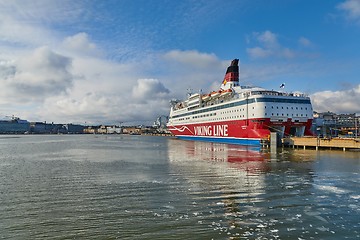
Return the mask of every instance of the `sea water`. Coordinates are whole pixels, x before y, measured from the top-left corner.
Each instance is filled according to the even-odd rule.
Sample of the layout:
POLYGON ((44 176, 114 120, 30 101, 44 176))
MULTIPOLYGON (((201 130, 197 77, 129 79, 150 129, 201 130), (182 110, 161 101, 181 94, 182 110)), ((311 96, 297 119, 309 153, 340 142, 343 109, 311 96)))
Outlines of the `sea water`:
POLYGON ((327 151, 280 149, 275 152, 235 145, 177 140, 168 137, 117 135, 10 135, 0 137, 0 239, 297 239, 360 239, 360 152, 327 151))

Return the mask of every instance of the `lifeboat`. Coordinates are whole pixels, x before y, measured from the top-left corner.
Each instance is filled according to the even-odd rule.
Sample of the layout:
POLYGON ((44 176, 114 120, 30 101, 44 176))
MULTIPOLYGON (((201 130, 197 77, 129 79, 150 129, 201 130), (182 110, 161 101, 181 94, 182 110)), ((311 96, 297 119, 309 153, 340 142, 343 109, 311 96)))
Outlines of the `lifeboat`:
POLYGON ((227 96, 232 94, 232 90, 230 89, 226 89, 228 90, 225 90, 221 92, 221 96, 227 96))
POLYGON ((210 96, 211 94, 211 97, 215 97, 220 96, 220 92, 218 91, 215 91, 211 92, 210 96))
POLYGON ((206 101, 207 100, 210 98, 210 94, 206 94, 202 96, 202 100, 206 101))

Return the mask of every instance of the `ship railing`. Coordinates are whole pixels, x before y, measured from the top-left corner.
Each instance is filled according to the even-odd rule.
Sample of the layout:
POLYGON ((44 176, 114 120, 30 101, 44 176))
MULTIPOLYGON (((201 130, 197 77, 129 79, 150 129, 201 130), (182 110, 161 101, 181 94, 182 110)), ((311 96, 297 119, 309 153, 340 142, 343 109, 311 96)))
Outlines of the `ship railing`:
POLYGON ((295 93, 289 92, 291 93, 285 92, 268 91, 253 91, 248 95, 262 95, 279 96, 283 96, 300 97, 308 97, 308 95, 303 93, 295 93))

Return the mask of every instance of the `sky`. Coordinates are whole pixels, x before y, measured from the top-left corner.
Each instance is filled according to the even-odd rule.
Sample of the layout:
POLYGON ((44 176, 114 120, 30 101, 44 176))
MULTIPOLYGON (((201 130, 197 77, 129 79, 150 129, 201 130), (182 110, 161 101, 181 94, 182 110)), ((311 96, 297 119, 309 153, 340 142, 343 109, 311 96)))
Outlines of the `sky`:
POLYGON ((43 121, 61 123, 100 124, 150 124, 159 116, 169 114, 170 99, 185 99, 188 90, 205 93, 219 88, 231 59, 240 58, 240 84, 279 90, 280 84, 285 83, 285 87, 282 91, 307 93, 310 97, 315 111, 331 111, 337 113, 360 113, 360 0, 184 0, 180 1, 166 0, 61 0, 0 0, 0 118, 13 115, 29 121, 43 121))

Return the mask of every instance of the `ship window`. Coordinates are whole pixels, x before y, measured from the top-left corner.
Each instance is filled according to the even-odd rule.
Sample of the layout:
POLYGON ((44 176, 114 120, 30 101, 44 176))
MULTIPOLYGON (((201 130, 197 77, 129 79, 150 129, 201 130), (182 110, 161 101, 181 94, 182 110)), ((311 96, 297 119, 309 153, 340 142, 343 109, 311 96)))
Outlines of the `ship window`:
POLYGON ((277 113, 277 116, 279 116, 279 113, 277 113))
POLYGON ((277 109, 279 108, 277 107, 276 107, 277 109))
POLYGON ((282 109, 284 108, 282 107, 281 107, 282 109))
POLYGON ((265 108, 266 110, 266 105, 265 108))
POLYGON ((298 108, 299 107, 296 107, 296 111, 298 108))
POLYGON ((301 111, 303 109, 301 106, 301 111))
POLYGON ((265 113, 265 116, 267 116, 267 113, 265 113))
POLYGON ((293 109, 293 107, 290 108, 293 109))
POLYGON ((274 114, 275 113, 272 113, 272 117, 274 114))
POLYGON ((288 110, 288 107, 287 108, 288 110))
POLYGON ((271 108, 273 109, 273 105, 271 108))

